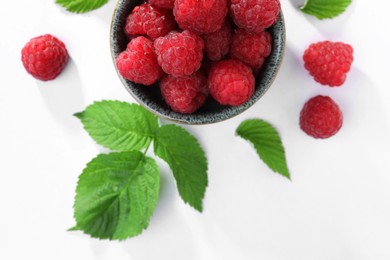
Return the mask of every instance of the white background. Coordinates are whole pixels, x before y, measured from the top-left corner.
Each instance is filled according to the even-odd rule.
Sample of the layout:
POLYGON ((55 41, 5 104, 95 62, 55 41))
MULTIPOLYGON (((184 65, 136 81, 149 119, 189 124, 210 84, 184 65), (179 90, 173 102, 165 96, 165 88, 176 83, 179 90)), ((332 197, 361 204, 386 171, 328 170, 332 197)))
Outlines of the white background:
POLYGON ((334 20, 320 21, 301 13, 295 6, 297 1, 281 0, 287 24, 287 47, 283 65, 275 83, 263 98, 247 112, 226 122, 205 126, 191 126, 185 127, 198 137, 206 152, 209 162, 209 185, 204 202, 204 212, 200 214, 182 202, 177 193, 173 177, 167 166, 159 160, 162 184, 159 203, 148 228, 142 235, 124 242, 99 241, 77 232, 66 232, 74 224, 72 207, 77 178, 88 161, 103 150, 92 141, 73 114, 82 110, 95 100, 114 99, 134 102, 121 84, 114 70, 109 51, 109 27, 115 0, 93 13, 82 15, 67 13, 51 1, 37 0, 2 1, 0 12, 0 259, 61 259, 202 260, 258 259, 275 260, 390 260, 390 107, 389 60, 390 36, 389 9, 384 0, 368 1, 354 0, 346 13, 334 20), (344 86, 333 89, 316 84, 304 69, 302 63, 302 54, 308 44, 322 40, 344 41, 354 46, 356 60, 344 86), (262 118, 274 124, 282 136, 292 177, 292 182, 272 173, 257 157, 250 145, 233 134, 239 123, 248 118, 262 118), (66 43, 71 59, 64 73, 54 81, 46 83, 35 80, 25 72, 20 59, 20 50, 30 38, 46 33, 54 34, 66 43), (341 107, 344 113, 344 126, 335 137, 322 141, 313 139, 305 135, 298 127, 299 112, 306 100, 318 94, 330 95, 341 107))

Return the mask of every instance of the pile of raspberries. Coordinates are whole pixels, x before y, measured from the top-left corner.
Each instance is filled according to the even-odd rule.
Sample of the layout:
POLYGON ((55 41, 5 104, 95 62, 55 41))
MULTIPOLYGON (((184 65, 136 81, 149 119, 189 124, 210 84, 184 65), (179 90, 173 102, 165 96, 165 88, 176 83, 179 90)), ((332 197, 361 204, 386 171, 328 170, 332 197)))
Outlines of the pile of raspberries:
POLYGON ((119 54, 116 61, 116 66, 123 77, 135 83, 150 86, 158 82, 164 100, 173 111, 188 114, 192 113, 203 106, 209 94, 221 105, 239 106, 248 101, 255 91, 255 75, 261 71, 265 59, 270 55, 272 46, 272 36, 265 30, 276 23, 280 10, 280 0, 150 0, 133 9, 127 18, 124 30, 130 40, 125 51, 119 54))

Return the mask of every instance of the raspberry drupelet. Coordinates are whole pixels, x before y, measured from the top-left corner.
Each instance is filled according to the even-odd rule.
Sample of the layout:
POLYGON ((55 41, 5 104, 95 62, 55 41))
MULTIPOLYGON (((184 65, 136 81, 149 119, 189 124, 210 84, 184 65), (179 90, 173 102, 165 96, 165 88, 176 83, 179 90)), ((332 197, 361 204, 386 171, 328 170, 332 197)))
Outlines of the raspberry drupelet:
POLYGON ((326 96, 316 96, 307 101, 304 106, 300 114, 300 128, 307 134, 315 138, 323 139, 328 138, 334 135, 339 131, 342 126, 343 122, 343 115, 339 107, 330 97, 326 96))
POLYGON ((203 57, 204 42, 202 38, 193 32, 185 30, 181 33, 174 31, 163 37, 156 39, 154 43, 155 51, 157 55, 159 64, 166 73, 175 76, 181 76, 190 75, 197 71, 200 68, 203 57))
POLYGON ((55 37, 49 34, 39 36, 31 39, 23 48, 21 53, 22 59, 23 64, 27 72, 35 78, 43 81, 47 81, 55 79, 64 69, 68 61, 69 56, 65 45, 62 41, 55 37))
POLYGON ((220 29, 224 22, 226 16, 228 12, 227 4, 227 0, 175 0, 173 12, 176 20, 180 28, 184 30, 190 30, 198 34, 211 33, 216 31, 220 29))
POLYGON ((139 6, 135 7, 131 13, 126 19, 125 30, 126 35, 132 37, 140 35, 147 36, 153 39, 163 36, 167 34, 178 27, 173 16, 171 10, 162 9, 160 8, 154 7, 146 3, 139 6))
POLYGON ((230 22, 226 21, 221 28, 217 31, 213 33, 205 34, 202 36, 204 40, 205 44, 205 51, 207 54, 208 58, 212 61, 218 61, 224 58, 229 52, 232 36, 230 22))
POLYGON ((128 45, 126 50, 119 55, 116 60, 116 64, 119 71, 122 76, 127 79, 136 83, 146 85, 151 85, 154 83, 162 76, 163 72, 161 68, 158 64, 156 55, 154 51, 153 43, 150 39, 140 36, 139 37, 132 39, 128 45))
POLYGON ((303 56, 305 67, 318 83, 325 85, 328 85, 332 87, 341 86, 345 81, 347 77, 347 74, 350 70, 353 60, 353 49, 350 45, 340 42, 335 42, 325 41, 320 43, 311 44, 305 52, 303 56))
POLYGON ((244 29, 249 32, 259 33, 276 23, 281 8, 279 0, 231 0, 230 14, 234 21, 237 26, 244 29))
POLYGON ((233 37, 230 53, 231 58, 237 59, 243 62, 255 70, 259 70, 262 66, 266 57, 270 55, 272 47, 272 38, 269 32, 265 31, 257 34, 248 32, 242 29, 238 29, 234 34, 233 37))
POLYGON ((207 79, 201 72, 197 72, 189 76, 177 77, 169 75, 165 76, 161 81, 160 86, 162 95, 166 103, 170 106, 173 111, 186 114, 193 113, 202 106, 205 102, 209 92, 207 85, 207 79))
POLYGON ((150 5, 161 8, 169 9, 173 9, 174 4, 175 0, 149 0, 150 5))
POLYGON ((216 101, 223 105, 239 106, 247 102, 254 93, 255 85, 255 79, 251 68, 237 60, 225 60, 214 63, 212 66, 209 73, 208 85, 212 96, 216 101))

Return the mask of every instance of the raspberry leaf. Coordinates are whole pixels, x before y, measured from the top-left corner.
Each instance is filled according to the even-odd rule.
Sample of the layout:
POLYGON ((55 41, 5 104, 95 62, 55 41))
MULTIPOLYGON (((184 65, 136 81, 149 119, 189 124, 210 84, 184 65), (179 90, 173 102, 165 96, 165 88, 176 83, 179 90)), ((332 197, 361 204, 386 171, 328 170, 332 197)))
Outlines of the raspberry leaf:
POLYGON ((79 177, 76 193, 74 208, 74 214, 77 224, 72 230, 80 230, 94 238, 116 240, 121 240, 138 235, 147 227, 158 200, 159 184, 159 177, 158 168, 154 160, 137 151, 133 151, 99 155, 90 162, 79 177))
POLYGON ((99 144, 113 150, 140 150, 149 146, 158 127, 158 120, 155 116, 145 109, 138 105, 117 101, 100 101, 88 106, 85 111, 74 115, 79 118, 83 124, 85 129, 94 140, 99 144))
POLYGON ((333 18, 339 15, 344 12, 349 5, 350 5, 352 0, 307 0, 305 4, 301 9, 304 13, 315 16, 316 17, 321 20, 327 18, 333 18))
POLYGON ((196 209, 201 212, 203 208, 202 203, 208 183, 207 172, 207 160, 204 152, 195 137, 182 128, 174 125, 165 125, 158 129, 154 142, 154 153, 159 157, 168 163, 174 175, 179 193, 182 199, 196 209))
POLYGON ((278 133, 273 126, 265 121, 257 119, 245 120, 247 121, 242 122, 236 131, 237 135, 250 142, 254 145, 256 151, 261 160, 272 170, 277 173, 281 174, 281 175, 290 179, 290 174, 286 162, 285 151, 278 133))
POLYGON ((56 0, 56 3, 60 5, 70 12, 77 13, 85 13, 99 8, 104 5, 109 1, 107 0, 56 0))

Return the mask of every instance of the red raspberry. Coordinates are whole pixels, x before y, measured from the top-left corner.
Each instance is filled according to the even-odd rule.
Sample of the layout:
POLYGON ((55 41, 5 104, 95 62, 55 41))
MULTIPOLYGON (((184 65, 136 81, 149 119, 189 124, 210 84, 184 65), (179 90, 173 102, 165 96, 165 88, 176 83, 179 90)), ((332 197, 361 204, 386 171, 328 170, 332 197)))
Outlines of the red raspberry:
POLYGON ((310 99, 304 106, 300 114, 300 126, 303 131, 307 134, 315 138, 319 138, 323 139, 328 138, 334 135, 338 132, 341 127, 343 123, 343 116, 341 111, 337 104, 328 96, 317 96, 310 99))
POLYGON ((223 105, 227 105, 238 106, 243 104, 249 100, 249 98, 253 95, 255 87, 255 79, 252 72, 251 68, 247 66, 243 63, 237 60, 224 60, 213 64, 213 65, 209 73, 208 85, 209 85, 210 92, 214 99, 223 105))
POLYGON ((147 85, 151 85, 157 81, 163 74, 162 70, 158 64, 156 54, 155 54, 152 41, 142 36, 140 36, 131 40, 127 47, 127 49, 118 56, 116 60, 116 64, 119 71, 122 76, 127 79, 136 83, 147 85))
POLYGON ((205 44, 205 52, 206 52, 209 59, 213 61, 218 61, 222 59, 229 51, 232 36, 231 35, 231 28, 229 22, 225 22, 223 26, 217 31, 216 32, 203 35, 203 37, 205 44))
POLYGON ((255 70, 257 70, 261 68, 264 62, 265 58, 269 56, 271 52, 272 46, 272 38, 270 34, 266 30, 258 34, 250 33, 242 29, 238 29, 233 36, 233 38, 230 53, 230 57, 241 61, 255 70))
POLYGON ((28 73, 32 75, 35 78, 44 81, 52 80, 56 78, 63 70, 68 60, 68 53, 65 44, 57 38, 49 34, 44 35, 36 37, 31 39, 24 47, 21 52, 22 56, 22 61, 24 66, 28 73))
POLYGON ((131 14, 127 17, 125 27, 125 33, 129 36, 146 35, 153 39, 164 36, 172 30, 176 29, 176 24, 172 12, 169 10, 157 8, 150 5, 146 3, 141 5, 134 8, 131 14))
POLYGON ((176 77, 168 75, 161 80, 160 86, 163 97, 166 102, 171 108, 173 111, 186 114, 195 112, 199 108, 204 104, 209 93, 207 86, 207 79, 201 72, 197 72, 189 76, 176 77))
POLYGON ((161 37, 155 40, 154 45, 157 55, 159 64, 166 73, 175 76, 191 75, 200 68, 203 55, 203 51, 204 43, 201 37, 190 31, 184 31, 181 33, 174 31, 163 37, 161 37))
POLYGON ((277 21, 280 10, 280 4, 279 0, 231 0, 230 13, 235 23, 238 27, 243 28, 249 32, 260 33, 265 29, 273 25, 277 21))
POLYGON ((176 0, 174 6, 173 12, 177 22, 182 30, 190 30, 195 32, 199 34, 215 32, 221 28, 223 24, 228 11, 227 4, 226 0, 176 0))
POLYGON ((347 74, 350 70, 353 59, 353 49, 350 45, 338 42, 325 41, 310 45, 308 49, 304 52, 303 58, 305 63, 305 67, 314 78, 318 82, 324 85, 328 85, 332 87, 340 86, 346 81, 347 74))
POLYGON ((150 5, 161 8, 172 9, 173 9, 174 4, 175 0, 149 0, 150 5))

